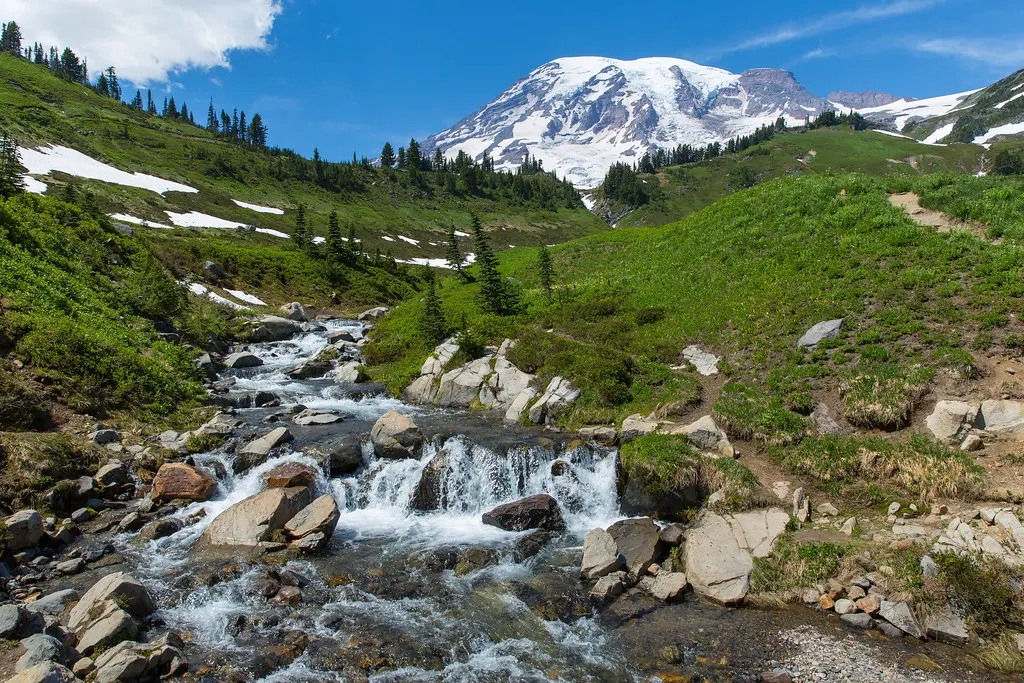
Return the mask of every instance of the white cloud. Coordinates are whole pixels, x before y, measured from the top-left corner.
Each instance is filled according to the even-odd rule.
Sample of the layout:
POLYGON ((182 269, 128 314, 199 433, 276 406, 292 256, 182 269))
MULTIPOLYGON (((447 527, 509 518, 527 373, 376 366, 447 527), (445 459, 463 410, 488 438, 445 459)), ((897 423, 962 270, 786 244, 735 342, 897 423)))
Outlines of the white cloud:
POLYGON ((920 52, 951 56, 987 64, 996 67, 1018 68, 1024 61, 1024 46, 1019 37, 1005 38, 994 38, 988 36, 976 39, 959 38, 947 39, 936 39, 920 41, 913 47, 920 52))
POLYGON ((780 26, 731 46, 723 46, 718 53, 723 54, 770 46, 803 38, 816 36, 868 22, 922 12, 944 3, 948 0, 896 0, 885 4, 867 5, 851 10, 842 11, 807 21, 780 26))
POLYGON ((113 64, 122 77, 137 84, 167 80, 170 73, 190 68, 229 67, 228 52, 238 49, 265 49, 274 20, 283 9, 279 0, 101 0, 4 0, 4 14, 20 23, 25 42, 40 42, 47 46, 70 46, 78 54, 87 58, 92 72, 113 64))

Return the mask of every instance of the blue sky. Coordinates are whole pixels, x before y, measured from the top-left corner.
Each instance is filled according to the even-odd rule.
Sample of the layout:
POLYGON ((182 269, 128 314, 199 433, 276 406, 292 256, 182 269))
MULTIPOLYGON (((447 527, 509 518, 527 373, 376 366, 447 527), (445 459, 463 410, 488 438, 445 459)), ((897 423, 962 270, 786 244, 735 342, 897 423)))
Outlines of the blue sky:
POLYGON ((216 105, 261 112, 270 126, 270 142, 310 155, 315 145, 329 159, 376 154, 385 140, 403 144, 446 128, 491 100, 509 85, 543 63, 562 56, 597 55, 626 59, 650 56, 679 57, 737 72, 752 67, 786 67, 812 92, 825 97, 830 90, 877 90, 922 98, 981 87, 1024 66, 1024 4, 1017 0, 869 0, 861 4, 790 0, 784 4, 746 1, 625 3, 601 0, 579 3, 524 0, 515 3, 447 2, 353 2, 322 0, 106 0, 102 18, 91 0, 8 0, 28 40, 67 43, 88 55, 92 68, 112 62, 123 72, 204 112, 211 94, 216 105))

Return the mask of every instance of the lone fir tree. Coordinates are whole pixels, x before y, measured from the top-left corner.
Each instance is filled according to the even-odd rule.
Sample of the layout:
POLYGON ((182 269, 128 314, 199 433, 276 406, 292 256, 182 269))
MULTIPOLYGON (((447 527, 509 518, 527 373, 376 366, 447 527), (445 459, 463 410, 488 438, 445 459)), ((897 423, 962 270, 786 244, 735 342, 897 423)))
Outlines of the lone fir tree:
POLYGON ((305 206, 301 202, 298 206, 295 221, 295 229, 293 233, 292 238, 296 245, 301 248, 305 248, 309 239, 307 231, 305 212, 305 206))
POLYGON ((491 247, 489 238, 484 231, 478 216, 472 214, 472 222, 476 255, 476 262, 479 266, 481 286, 480 295, 484 309, 488 312, 500 315, 507 315, 515 311, 518 303, 515 294, 502 278, 498 268, 497 259, 491 247))
POLYGON ((20 162, 20 155, 16 142, 6 134, 1 134, 0 139, 0 197, 7 198, 24 191, 25 185, 23 178, 24 169, 20 162))
POLYGON ((336 211, 332 211, 329 216, 328 221, 328 227, 326 237, 326 246, 329 257, 334 260, 339 261, 343 259, 345 255, 345 249, 342 243, 339 220, 336 211))
POLYGON ((443 313, 441 300, 437 292, 435 280, 432 275, 427 278, 427 289, 424 301, 424 308, 421 323, 421 329, 424 335, 433 343, 438 343, 445 339, 448 333, 448 327, 443 313))
POLYGON ((384 168, 391 168, 395 165, 396 161, 394 150, 390 142, 386 142, 382 150, 381 157, 381 166, 384 168))
POLYGON ((446 260, 448 267, 464 278, 466 277, 463 268, 465 260, 461 253, 454 225, 452 225, 449 230, 446 248, 446 260))
POLYGON ((549 302, 552 298, 553 270, 551 258, 546 246, 542 244, 538 254, 538 271, 541 285, 549 302))

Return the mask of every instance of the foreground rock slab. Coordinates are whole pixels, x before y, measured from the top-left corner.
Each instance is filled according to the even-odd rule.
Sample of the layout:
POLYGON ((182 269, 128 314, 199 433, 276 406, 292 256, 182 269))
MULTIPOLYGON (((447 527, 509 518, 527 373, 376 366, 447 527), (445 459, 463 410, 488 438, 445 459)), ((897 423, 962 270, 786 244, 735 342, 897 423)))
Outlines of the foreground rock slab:
POLYGON ((202 540, 212 546, 256 546, 269 540, 272 533, 283 528, 286 523, 302 510, 310 501, 310 491, 305 486, 285 489, 272 489, 258 493, 243 500, 227 509, 214 519, 203 535, 202 540))
POLYGON ((414 457, 416 452, 424 442, 424 436, 419 427, 409 418, 395 411, 388 411, 374 425, 370 434, 370 439, 378 455, 385 458, 398 459, 414 457))

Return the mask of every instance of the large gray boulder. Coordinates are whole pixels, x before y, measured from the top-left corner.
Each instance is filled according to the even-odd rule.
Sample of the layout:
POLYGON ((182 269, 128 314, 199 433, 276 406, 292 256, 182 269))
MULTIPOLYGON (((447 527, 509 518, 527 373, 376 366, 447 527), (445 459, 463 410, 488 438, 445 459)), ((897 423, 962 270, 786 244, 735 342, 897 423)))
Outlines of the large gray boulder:
POLYGON ((0 639, 7 640, 17 640, 43 631, 45 627, 45 620, 42 614, 30 611, 19 605, 8 604, 0 606, 0 639))
POLYGON ((54 592, 29 603, 26 607, 29 611, 51 616, 60 616, 69 604, 79 599, 79 595, 77 591, 73 589, 66 589, 54 592))
POLYGON ((417 451, 424 441, 424 437, 419 427, 407 417, 394 411, 388 411, 376 422, 371 430, 370 439, 376 453, 379 457, 397 459, 415 457, 417 451))
POLYGON ((126 683, 138 680, 144 675, 149 667, 150 661, 143 650, 144 646, 138 643, 125 641, 106 651, 95 659, 96 672, 93 683, 126 683))
POLYGON ((229 355, 224 358, 224 363, 225 367, 235 369, 242 369, 262 366, 265 362, 257 356, 248 352, 237 352, 229 355))
POLYGON ((44 529, 41 515, 35 510, 21 510, 8 517, 5 521, 7 536, 7 548, 12 551, 17 551, 37 546, 44 536, 44 529))
POLYGON ((302 332, 303 330, 301 323, 285 318, 276 316, 262 316, 254 321, 251 337, 254 342, 274 342, 285 341, 302 332))
POLYGON ((904 602, 894 602, 886 600, 882 600, 878 615, 882 618, 908 635, 912 637, 920 639, 924 638, 924 634, 921 629, 909 606, 904 602))
POLYGON ((660 426, 660 422, 648 419, 639 414, 633 414, 624 419, 621 428, 620 439, 621 443, 627 443, 642 436, 656 432, 660 426))
POLYGON ((530 404, 540 393, 532 387, 527 387, 515 397, 505 412, 505 421, 513 423, 519 423, 525 413, 526 414, 530 404))
POLYGON ((69 663, 68 654, 63 643, 51 636, 44 634, 35 634, 21 641, 19 644, 24 653, 18 659, 15 668, 19 672, 47 662, 54 662, 58 664, 65 665, 69 663))
POLYGON ((404 397, 407 402, 417 404, 432 404, 437 394, 437 377, 434 375, 420 375, 408 385, 404 391, 404 397))
POLYGON ((386 307, 376 307, 359 314, 358 319, 359 321, 366 322, 375 321, 384 316, 390 309, 386 307))
POLYGON ((273 532, 284 528, 285 524, 294 517, 310 502, 311 496, 310 489, 306 487, 295 487, 285 489, 279 488, 263 491, 247 498, 233 505, 216 517, 203 534, 202 539, 206 544, 213 546, 256 546, 269 540, 273 532))
POLYGON ((298 322, 309 322, 308 316, 302 304, 298 302, 291 302, 280 307, 280 309, 285 315, 286 319, 298 322))
POLYGON ((290 538, 296 540, 319 534, 321 548, 332 536, 340 518, 340 510, 332 495, 326 494, 321 496, 304 508, 287 522, 283 527, 290 538))
POLYGON ((336 384, 358 384, 366 382, 370 379, 365 367, 360 363, 354 361, 341 364, 331 376, 336 384))
POLYGON ((649 567, 660 559, 666 549, 661 540, 660 529, 651 517, 620 520, 609 527, 608 534, 614 539, 619 554, 623 557, 626 570, 635 581, 644 575, 649 567))
POLYGON ((979 407, 962 401, 942 400, 937 402, 933 411, 926 419, 926 426, 936 439, 949 443, 959 443, 973 427, 978 417, 979 407))
POLYGON ((662 571, 657 574, 648 584, 648 588, 651 594, 656 598, 663 601, 673 601, 681 598, 689 584, 685 573, 662 571))
POLYGON ((44 662, 23 671, 8 679, 6 683, 78 683, 79 680, 72 671, 61 665, 53 662, 44 662))
POLYGON ((553 424, 559 414, 578 399, 580 395, 580 391, 574 387, 567 379, 560 377, 554 377, 550 382, 539 400, 529 408, 529 419, 534 424, 553 424))
POLYGON ((623 559, 619 552, 614 538, 606 530, 599 528, 595 528, 588 533, 585 539, 580 574, 583 579, 596 579, 619 570, 623 564, 623 559))
POLYGON ((768 556, 778 537, 785 529, 790 516, 776 508, 725 516, 704 510, 687 534, 685 552, 687 578, 699 595, 720 604, 730 605, 743 602, 749 590, 749 580, 754 558, 768 556))
POLYGON ((95 618, 95 607, 106 601, 112 601, 129 613, 138 618, 143 618, 155 611, 155 606, 145 587, 137 579, 125 572, 116 572, 105 576, 95 583, 82 597, 69 614, 68 628, 77 632, 95 618))
POLYGON ((492 372, 491 364, 493 356, 488 355, 465 364, 442 375, 434 401, 436 405, 444 407, 470 407, 479 397, 481 389, 492 372))
POLYGON ((218 436, 228 436, 235 430, 244 425, 243 422, 233 415, 226 413, 219 413, 212 418, 206 423, 194 431, 194 435, 199 436, 205 436, 209 435, 218 436))
POLYGON ((928 637, 943 642, 954 645, 961 646, 967 643, 969 635, 963 618, 953 610, 951 606, 947 604, 938 609, 930 612, 924 619, 924 630, 928 637))
POLYGON ((798 347, 812 350, 823 341, 835 338, 839 335, 843 325, 844 319, 836 319, 818 323, 809 329, 798 341, 798 347))
POLYGON ((494 409, 507 409, 524 390, 528 388, 533 380, 534 376, 521 370, 499 353, 494 362, 493 372, 480 392, 480 402, 484 407, 494 409))
POLYGON ((700 374, 704 376, 713 376, 718 374, 718 364, 721 359, 695 345, 691 345, 684 349, 682 353, 684 359, 694 366, 695 370, 700 374))
POLYGON ((725 432, 719 428, 712 417, 708 415, 700 418, 696 421, 690 424, 670 429, 667 433, 685 436, 697 448, 702 451, 725 457, 733 457, 733 450, 725 432))
POLYGON ((566 528, 557 501, 548 494, 539 494, 498 506, 482 515, 482 520, 484 524, 497 527, 507 531, 524 531, 528 529, 543 529, 549 531, 561 531, 566 528))
POLYGON ((110 598, 93 604, 90 611, 74 631, 77 637, 77 649, 82 655, 91 656, 95 651, 108 648, 126 640, 135 639, 139 633, 139 623, 129 614, 110 598))
POLYGON ((279 427, 247 444, 239 453, 246 455, 267 456, 275 448, 293 440, 294 438, 287 428, 283 427, 279 427))
POLYGON ((988 431, 998 433, 1017 433, 1024 432, 1024 402, 1009 400, 990 400, 982 402, 979 427, 988 431))
POLYGON ((300 380, 318 378, 324 377, 333 367, 332 361, 327 358, 318 356, 300 362, 284 371, 284 374, 291 379, 300 380))

